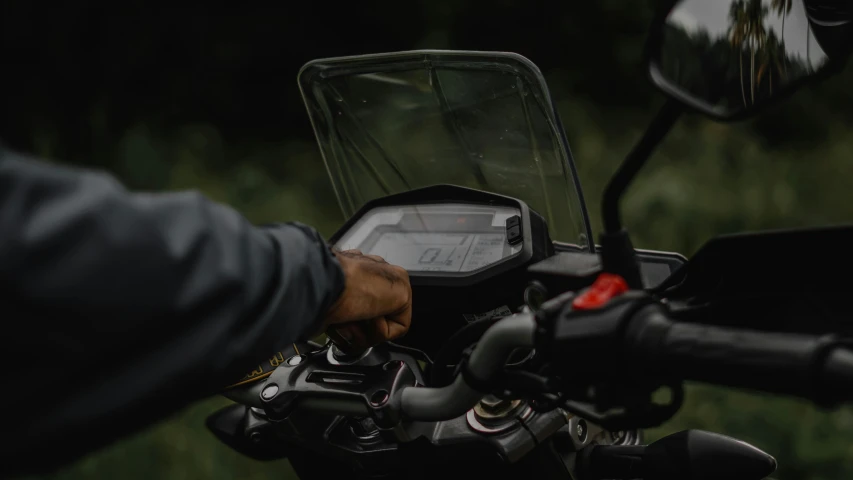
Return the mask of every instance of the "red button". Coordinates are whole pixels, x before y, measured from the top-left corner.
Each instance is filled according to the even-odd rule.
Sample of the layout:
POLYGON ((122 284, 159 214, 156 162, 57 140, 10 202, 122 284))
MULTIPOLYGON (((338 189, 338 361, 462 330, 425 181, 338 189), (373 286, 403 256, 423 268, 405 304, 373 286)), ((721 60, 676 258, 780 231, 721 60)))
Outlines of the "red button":
POLYGON ((629 290, 626 282, 621 276, 607 273, 601 273, 592 285, 573 300, 572 305, 574 309, 583 310, 595 309, 604 305, 611 299, 629 290))

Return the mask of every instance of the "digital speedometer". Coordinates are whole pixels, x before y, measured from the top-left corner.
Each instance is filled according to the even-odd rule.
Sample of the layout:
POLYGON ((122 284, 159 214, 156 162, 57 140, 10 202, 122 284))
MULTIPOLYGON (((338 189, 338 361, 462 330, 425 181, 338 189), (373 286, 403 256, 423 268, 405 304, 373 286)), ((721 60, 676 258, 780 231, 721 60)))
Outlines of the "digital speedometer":
POLYGON ((541 216, 519 200, 486 192, 449 185, 439 185, 387 196, 368 202, 330 239, 334 247, 343 250, 358 250, 365 254, 378 255, 388 262, 405 268, 409 274, 413 295, 412 325, 407 335, 397 342, 434 355, 443 343, 461 328, 471 322, 492 320, 518 310, 524 302, 524 292, 529 280, 526 267, 554 254, 554 247, 548 234, 547 226, 541 216))
POLYGON ((410 272, 441 272, 448 273, 471 272, 485 268, 522 252, 523 246, 521 235, 521 210, 517 208, 498 206, 447 203, 398 206, 377 207, 367 212, 335 245, 342 250, 357 249, 366 254, 379 255, 390 263, 401 266, 410 272))

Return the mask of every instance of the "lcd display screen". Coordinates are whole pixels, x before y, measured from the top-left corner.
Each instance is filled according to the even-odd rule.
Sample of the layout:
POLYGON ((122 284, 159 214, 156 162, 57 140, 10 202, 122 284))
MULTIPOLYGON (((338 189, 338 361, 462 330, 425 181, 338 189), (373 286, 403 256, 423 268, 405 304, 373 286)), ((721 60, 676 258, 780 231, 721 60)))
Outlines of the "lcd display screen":
POLYGON ((496 263, 521 251, 521 244, 511 245, 507 242, 506 221, 520 213, 516 208, 457 204, 390 207, 380 207, 370 211, 347 232, 335 246, 342 249, 357 249, 366 254, 378 255, 390 263, 400 266, 411 272, 471 272, 496 263))

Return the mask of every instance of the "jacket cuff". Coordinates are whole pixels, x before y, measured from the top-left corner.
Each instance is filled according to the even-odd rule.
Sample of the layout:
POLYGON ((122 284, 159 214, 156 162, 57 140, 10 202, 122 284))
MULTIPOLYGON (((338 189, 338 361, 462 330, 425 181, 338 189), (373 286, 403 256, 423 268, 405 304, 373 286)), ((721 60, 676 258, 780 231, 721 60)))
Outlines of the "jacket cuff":
MULTIPOLYGON (((316 314, 314 318, 303 319, 299 334, 299 340, 306 340, 322 331, 324 317, 330 308, 343 292, 345 285, 345 277, 341 266, 331 247, 315 229, 300 222, 289 222, 264 226, 272 235, 280 239, 285 231, 295 229, 304 234, 310 245, 306 252, 299 252, 306 256, 299 261, 305 262, 311 278, 306 278, 302 280, 313 286, 316 291, 316 297, 319 302, 314 310, 316 314)), ((283 243, 281 255, 288 256, 287 245, 283 243)), ((300 321, 296 319, 288 319, 292 321, 300 321)))

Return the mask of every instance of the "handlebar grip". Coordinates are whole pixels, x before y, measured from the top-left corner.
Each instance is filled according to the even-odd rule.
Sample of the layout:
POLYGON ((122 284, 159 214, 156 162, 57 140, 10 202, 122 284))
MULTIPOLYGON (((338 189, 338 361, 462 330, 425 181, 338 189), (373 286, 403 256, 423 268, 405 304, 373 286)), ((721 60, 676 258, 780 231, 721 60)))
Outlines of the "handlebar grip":
POLYGON ((637 313, 645 316, 642 322, 633 322, 634 330, 629 329, 629 337, 641 356, 652 359, 654 368, 677 378, 733 387, 758 390, 770 393, 792 395, 813 400, 820 403, 853 400, 853 353, 829 343, 827 338, 804 334, 766 332, 670 321, 660 309, 651 308, 637 313))

